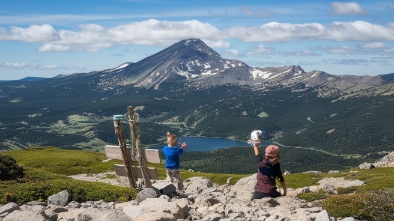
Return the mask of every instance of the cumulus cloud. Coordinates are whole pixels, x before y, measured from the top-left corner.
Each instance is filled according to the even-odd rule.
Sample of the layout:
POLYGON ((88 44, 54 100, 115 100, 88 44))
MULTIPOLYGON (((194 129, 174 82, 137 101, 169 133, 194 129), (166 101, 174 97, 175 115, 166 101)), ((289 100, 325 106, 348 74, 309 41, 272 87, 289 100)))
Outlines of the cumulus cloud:
POLYGON ((231 50, 227 50, 224 52, 228 55, 235 56, 239 56, 240 54, 237 50, 233 49, 229 49, 231 50))
POLYGON ((364 48, 371 49, 380 48, 384 48, 385 46, 383 42, 370 42, 372 43, 368 43, 361 46, 364 48))
MULTIPOLYGON (((298 40, 354 41, 377 42, 394 41, 394 25, 390 23, 386 26, 374 24, 362 21, 346 22, 334 22, 328 25, 324 25, 317 23, 309 23, 297 24, 272 22, 264 24, 260 26, 242 26, 232 27, 221 30, 208 23, 204 23, 197 20, 190 20, 178 22, 162 21, 152 19, 144 21, 134 22, 109 28, 95 24, 85 24, 81 25, 75 30, 56 30, 50 25, 33 25, 27 28, 15 27, 11 27, 10 29, 0 28, 0 40, 8 40, 28 42, 35 42, 43 44, 37 50, 41 52, 54 51, 66 51, 75 50, 98 51, 103 48, 107 48, 119 45, 153 45, 168 46, 180 40, 191 38, 201 38, 208 46, 217 48, 220 47, 227 48, 231 46, 227 39, 237 39, 246 42, 280 42, 298 40)), ((250 50, 248 54, 263 54, 270 53, 269 50, 262 45, 250 50)), ((367 47, 374 47, 372 44, 367 47)))
POLYGON ((331 5, 332 10, 335 14, 346 15, 360 15, 365 14, 365 12, 361 6, 358 3, 354 2, 332 2, 331 5))
POLYGON ((262 55, 262 54, 266 55, 271 54, 275 51, 274 50, 273 48, 268 48, 261 44, 260 45, 252 47, 248 52, 245 53, 248 55, 253 55, 258 54, 262 55))
POLYGON ((232 27, 225 30, 227 37, 240 39, 247 42, 279 42, 295 40, 321 40, 344 41, 394 41, 394 30, 393 25, 383 26, 362 21, 356 21, 354 22, 334 22, 326 26, 318 23, 312 23, 296 24, 272 22, 260 26, 246 27, 232 27))
POLYGON ((28 42, 38 42, 44 44, 38 49, 40 52, 49 51, 86 50, 91 51, 97 51, 103 48, 107 48, 116 45, 134 44, 139 45, 156 45, 167 46, 183 39, 192 38, 199 38, 203 40, 211 47, 229 47, 230 45, 223 37, 222 31, 207 23, 203 23, 196 20, 191 20, 180 22, 173 22, 150 19, 142 22, 135 22, 124 25, 120 25, 112 28, 108 28, 95 24, 88 24, 80 25, 78 31, 70 30, 62 30, 56 31, 51 25, 33 26, 27 28, 13 27, 8 31, 4 29, 0 29, 0 40, 12 40, 28 42))
POLYGON ((0 32, 0 40, 11 40, 27 42, 36 42, 55 41, 59 39, 59 37, 55 29, 50 25, 44 24, 46 25, 37 26, 39 25, 33 25, 27 28, 15 27, 11 27, 9 31, 8 32, 3 28, 0 32))

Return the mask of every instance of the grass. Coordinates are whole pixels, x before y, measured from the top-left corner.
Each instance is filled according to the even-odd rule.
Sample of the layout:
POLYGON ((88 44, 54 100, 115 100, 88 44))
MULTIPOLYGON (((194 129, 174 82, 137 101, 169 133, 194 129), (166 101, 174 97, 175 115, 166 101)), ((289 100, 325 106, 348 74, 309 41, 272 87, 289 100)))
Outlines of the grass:
POLYGON ((105 153, 99 153, 87 151, 75 150, 66 150, 53 147, 48 147, 44 148, 31 148, 23 150, 15 150, 2 153, 12 157, 20 164, 21 164, 25 167, 39 169, 57 174, 70 175, 74 175, 84 173, 88 174, 93 173, 94 174, 107 171, 113 171, 113 163, 122 163, 119 161, 101 162, 106 159, 105 153))

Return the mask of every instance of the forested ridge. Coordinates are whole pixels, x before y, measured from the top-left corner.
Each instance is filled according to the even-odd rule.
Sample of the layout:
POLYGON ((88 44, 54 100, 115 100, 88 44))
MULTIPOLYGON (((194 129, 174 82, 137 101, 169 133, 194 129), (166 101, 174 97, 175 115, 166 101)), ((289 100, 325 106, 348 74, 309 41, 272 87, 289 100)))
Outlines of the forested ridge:
MULTIPOLYGON (((163 142, 165 132, 169 130, 179 136, 186 135, 212 137, 225 137, 247 141, 252 130, 257 129, 265 131, 264 139, 278 142, 284 145, 305 147, 343 155, 353 154, 366 155, 372 160, 383 156, 382 151, 394 150, 394 126, 394 95, 380 96, 356 96, 341 100, 335 95, 328 97, 319 97, 315 88, 305 88, 301 83, 298 87, 254 88, 249 86, 231 85, 202 88, 189 87, 179 83, 164 83, 157 89, 149 89, 127 86, 105 90, 99 88, 91 77, 87 76, 71 83, 58 77, 55 83, 63 87, 52 87, 53 81, 43 80, 35 82, 25 82, 17 84, 12 82, 4 82, 0 84, 0 126, 2 130, 0 134, 0 149, 27 148, 37 146, 54 146, 71 149, 91 149, 89 141, 95 139, 100 141, 97 151, 102 143, 117 144, 117 139, 113 130, 112 114, 125 114, 128 106, 135 106, 140 118, 141 143, 146 146, 163 142), (74 115, 82 117, 82 120, 76 121, 69 117, 74 115)), ((290 160, 288 165, 284 162, 282 167, 291 167, 299 162, 308 165, 314 164, 313 159, 324 159, 328 156, 318 152, 294 149, 288 151, 290 157, 305 155, 313 156, 310 163, 305 163, 305 158, 298 160, 290 160)), ((226 154, 222 153, 216 160, 208 157, 201 157, 204 153, 195 154, 195 170, 199 164, 209 165, 210 162, 202 163, 205 159, 220 161, 226 154)), ((331 161, 344 166, 357 164, 352 161, 342 161, 334 156, 331 161)), ((129 132, 126 119, 123 126, 126 136, 129 132)), ((324 168, 334 167, 334 163, 325 162, 324 168)), ((226 152, 236 151, 231 149, 221 150, 226 152)), ((188 152, 184 157, 187 163, 188 152)), ((232 168, 232 164, 226 167, 232 168)))

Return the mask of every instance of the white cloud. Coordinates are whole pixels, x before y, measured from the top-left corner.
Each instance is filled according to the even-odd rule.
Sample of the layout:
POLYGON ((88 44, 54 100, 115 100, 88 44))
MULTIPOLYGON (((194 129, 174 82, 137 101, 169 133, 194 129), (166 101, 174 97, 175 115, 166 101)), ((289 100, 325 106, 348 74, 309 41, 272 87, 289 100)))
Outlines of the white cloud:
POLYGON ((324 26, 320 24, 316 23, 297 24, 283 23, 272 22, 260 26, 248 27, 233 27, 226 30, 227 36, 231 38, 237 38, 247 42, 261 42, 265 41, 274 42, 288 41, 294 39, 317 39, 321 37, 326 30, 324 26))
MULTIPOLYGON (((37 42, 42 44, 37 50, 41 52, 54 51, 66 51, 75 50, 98 51, 103 48, 108 48, 117 45, 153 45, 168 46, 180 40, 191 38, 201 38, 209 47, 229 47, 231 46, 227 39, 237 39, 247 42, 279 42, 299 40, 355 41, 376 42, 394 41, 394 26, 391 22, 386 26, 374 24, 362 21, 346 22, 337 22, 327 25, 316 23, 293 24, 272 22, 258 26, 253 26, 249 27, 245 26, 231 27, 227 29, 221 30, 208 23, 204 23, 197 20, 190 20, 178 22, 162 21, 152 19, 148 20, 121 25, 109 28, 95 24, 81 24, 77 30, 56 30, 50 25, 33 25, 27 28, 15 27, 8 29, 0 28, 0 40, 10 40, 26 42, 37 42)), ((259 46, 260 48, 254 48, 249 53, 265 54, 270 52, 263 46, 259 46)), ((372 44, 366 47, 374 47, 372 44)))
POLYGON ((40 52, 49 51, 57 51, 80 50, 97 51, 103 48, 111 47, 116 44, 156 45, 167 46, 181 40, 191 38, 199 38, 206 42, 210 47, 230 47, 230 44, 223 39, 222 31, 209 24, 194 20, 178 22, 161 21, 153 19, 149 20, 122 25, 111 28, 107 28, 96 24, 88 24, 80 25, 78 31, 64 30, 56 31, 51 25, 33 26, 26 28, 13 27, 8 32, 4 29, 0 29, 0 40, 13 40, 29 42, 39 42, 44 44, 38 49, 40 52))
POLYGON ((225 31, 228 38, 237 38, 247 42, 279 42, 295 40, 320 40, 343 41, 394 41, 394 29, 391 25, 387 26, 383 26, 362 21, 356 21, 354 22, 335 22, 327 26, 317 23, 293 24, 272 22, 260 26, 246 27, 233 27, 226 30, 225 31))
POLYGON ((275 49, 265 47, 264 45, 260 44, 260 45, 252 47, 252 49, 245 53, 249 55, 260 54, 265 54, 263 55, 272 54, 274 50, 275 49))
POLYGON ((383 42, 370 42, 372 43, 368 43, 361 46, 364 48, 371 49, 375 49, 384 48, 385 46, 383 42))
POLYGON ((7 32, 4 28, 0 30, 0 40, 11 40, 27 42, 38 42, 51 41, 55 41, 59 39, 59 37, 55 29, 50 25, 44 24, 46 25, 33 25, 27 28, 15 27, 11 27, 9 31, 7 32))
POLYGON ((335 14, 346 15, 360 15, 365 14, 365 12, 361 6, 357 3, 355 2, 334 2, 330 4, 333 11, 335 14))
POLYGON ((40 52, 55 51, 69 51, 71 47, 70 46, 62 45, 45 44, 38 48, 39 53, 40 52))
POLYGON ((229 50, 226 50, 226 54, 234 56, 239 56, 240 54, 237 50, 233 49, 229 50))

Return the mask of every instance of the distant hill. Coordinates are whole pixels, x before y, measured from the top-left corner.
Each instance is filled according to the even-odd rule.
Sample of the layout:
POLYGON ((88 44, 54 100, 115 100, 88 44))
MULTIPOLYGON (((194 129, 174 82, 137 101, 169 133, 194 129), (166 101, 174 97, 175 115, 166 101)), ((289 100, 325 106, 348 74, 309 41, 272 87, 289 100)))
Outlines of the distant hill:
POLYGON ((48 78, 36 77, 27 77, 17 80, 0 80, 0 83, 5 82, 16 81, 31 82, 36 81, 40 81, 48 78))
MULTIPOLYGON (((128 62, 107 70, 58 76, 53 78, 12 81, 0 83, 0 149, 21 149, 40 146, 54 146, 67 149, 85 149, 95 151, 102 151, 105 144, 118 142, 113 130, 112 114, 126 114, 127 106, 136 106, 136 112, 140 115, 141 143, 145 146, 163 143, 165 132, 169 130, 178 135, 187 135, 213 137, 225 137, 246 141, 253 129, 265 130, 265 139, 277 142, 286 146, 302 147, 344 158, 371 159, 381 158, 385 151, 394 151, 394 84, 391 80, 393 75, 369 76, 331 75, 323 71, 305 72, 300 66, 272 67, 250 67, 241 61, 225 59, 198 39, 188 39, 177 43, 155 54, 135 63, 128 62)), ((125 121, 124 130, 126 135, 130 133, 127 121, 125 121)))

